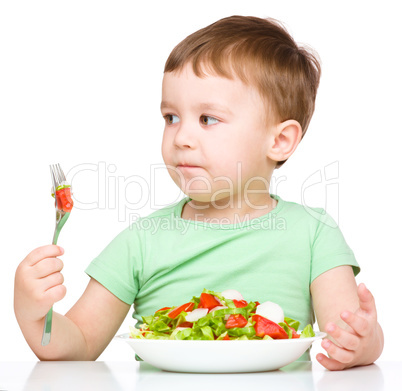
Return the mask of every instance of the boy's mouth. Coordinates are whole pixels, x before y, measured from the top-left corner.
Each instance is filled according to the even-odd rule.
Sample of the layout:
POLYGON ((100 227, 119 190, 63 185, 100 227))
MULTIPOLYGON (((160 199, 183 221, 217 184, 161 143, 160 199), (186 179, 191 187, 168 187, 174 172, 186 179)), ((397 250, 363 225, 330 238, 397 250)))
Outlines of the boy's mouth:
POLYGON ((192 164, 182 162, 178 164, 177 167, 180 168, 195 168, 200 167, 192 164))

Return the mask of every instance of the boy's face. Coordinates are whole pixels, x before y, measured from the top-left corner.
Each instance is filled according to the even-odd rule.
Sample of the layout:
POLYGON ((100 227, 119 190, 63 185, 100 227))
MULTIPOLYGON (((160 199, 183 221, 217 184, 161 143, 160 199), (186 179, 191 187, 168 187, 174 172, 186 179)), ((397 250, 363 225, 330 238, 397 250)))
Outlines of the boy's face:
POLYGON ((268 193, 269 181, 273 168, 273 162, 268 159, 266 155, 269 128, 266 119, 266 111, 259 93, 254 87, 246 85, 238 79, 229 79, 212 75, 200 78, 193 73, 192 67, 189 63, 179 72, 170 72, 165 74, 163 78, 161 111, 165 119, 165 126, 162 144, 162 155, 171 177, 184 193, 199 202, 224 201, 227 197, 236 195, 243 198, 246 190, 264 190, 268 193))

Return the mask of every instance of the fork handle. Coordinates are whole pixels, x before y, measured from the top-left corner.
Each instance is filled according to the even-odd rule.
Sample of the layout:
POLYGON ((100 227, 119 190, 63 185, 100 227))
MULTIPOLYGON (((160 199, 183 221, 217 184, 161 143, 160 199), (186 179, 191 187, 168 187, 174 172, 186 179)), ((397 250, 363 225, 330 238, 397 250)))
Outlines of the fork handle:
MULTIPOLYGON (((52 306, 46 315, 44 325, 41 343, 42 346, 47 346, 50 342, 51 336, 52 322, 53 306, 52 306)), ((62 218, 58 225, 56 222, 56 227, 54 233, 52 244, 56 245, 60 231, 68 217, 68 215, 66 218, 62 218)))
POLYGON ((50 341, 51 335, 52 322, 53 306, 51 308, 46 315, 45 320, 45 324, 44 326, 42 338, 41 345, 44 346, 48 345, 50 341))
MULTIPOLYGON (((50 341, 52 325, 52 324, 53 305, 46 315, 41 344, 42 346, 46 346, 50 341)), ((52 244, 56 245, 61 230, 68 218, 70 214, 70 212, 68 212, 63 215, 65 216, 59 216, 61 217, 56 224, 56 225, 52 242, 52 244)))

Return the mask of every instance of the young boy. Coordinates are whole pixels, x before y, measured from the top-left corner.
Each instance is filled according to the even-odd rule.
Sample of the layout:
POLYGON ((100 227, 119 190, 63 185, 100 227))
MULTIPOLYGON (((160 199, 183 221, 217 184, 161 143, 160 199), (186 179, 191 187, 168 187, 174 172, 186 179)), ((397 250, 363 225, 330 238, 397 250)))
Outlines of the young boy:
POLYGON ((317 218, 308 213, 303 206, 289 202, 269 193, 269 183, 274 169, 280 167, 293 153, 306 131, 312 115, 320 76, 320 65, 312 53, 297 46, 285 29, 275 21, 251 17, 233 16, 219 21, 189 36, 174 49, 166 62, 162 90, 161 111, 166 123, 162 144, 162 154, 172 179, 188 197, 139 220, 116 237, 86 270, 91 279, 83 295, 65 316, 54 312, 51 343, 43 347, 41 341, 45 315, 52 305, 66 295, 61 272, 64 263, 58 258, 64 252, 60 247, 49 245, 34 249, 17 268, 15 282, 15 314, 27 342, 38 357, 44 360, 95 360, 112 339, 133 304, 135 318, 141 322, 141 316, 152 314, 159 308, 179 304, 206 288, 217 291, 236 288, 247 300, 272 301, 282 306, 286 315, 301 321, 301 326, 314 322, 314 312, 320 328, 329 335, 321 344, 330 357, 318 353, 317 358, 326 369, 335 370, 372 363, 380 356, 383 346, 383 334, 376 318, 376 309, 373 297, 363 284, 356 286, 355 277, 360 268, 334 221, 321 209, 315 209, 317 218))

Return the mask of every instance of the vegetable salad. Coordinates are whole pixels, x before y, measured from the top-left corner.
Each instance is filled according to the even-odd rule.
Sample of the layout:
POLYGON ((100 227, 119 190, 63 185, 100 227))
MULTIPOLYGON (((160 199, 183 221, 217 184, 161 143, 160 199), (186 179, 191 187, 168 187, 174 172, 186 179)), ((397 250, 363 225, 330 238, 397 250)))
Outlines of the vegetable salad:
POLYGON ((138 339, 192 340, 262 340, 303 338, 315 336, 312 326, 308 324, 299 334, 298 330, 300 322, 284 316, 283 311, 279 305, 271 302, 265 302, 261 304, 257 301, 246 301, 238 291, 232 290, 227 290, 223 292, 216 292, 204 289, 199 297, 194 297, 187 303, 174 307, 165 307, 156 311, 154 315, 142 317, 143 323, 139 329, 130 326, 130 337, 138 339))

